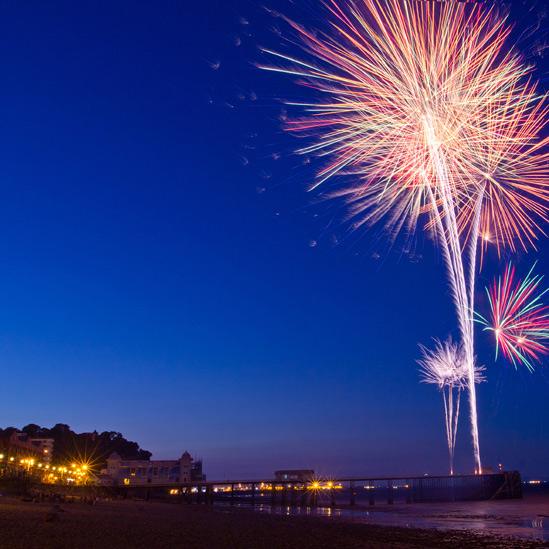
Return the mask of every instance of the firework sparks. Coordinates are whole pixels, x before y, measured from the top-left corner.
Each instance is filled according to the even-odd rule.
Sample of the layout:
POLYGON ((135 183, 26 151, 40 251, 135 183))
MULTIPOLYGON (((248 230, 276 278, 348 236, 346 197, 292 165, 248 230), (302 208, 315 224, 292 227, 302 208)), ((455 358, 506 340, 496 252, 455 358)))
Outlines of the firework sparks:
MULTIPOLYGON (((442 394, 444 403, 446 436, 449 454, 450 468, 450 474, 454 474, 454 456, 460 407, 461 391, 468 387, 468 368, 464 349, 450 338, 444 342, 434 339, 435 344, 433 349, 428 349, 421 345, 422 358, 417 361, 420 366, 421 382, 436 385, 442 394)), ((484 381, 483 367, 474 366, 475 384, 484 381)))
POLYGON ((471 427, 477 472, 481 470, 475 383, 473 309, 478 240, 482 253, 491 241, 497 248, 533 245, 542 223, 547 220, 549 165, 545 139, 538 138, 548 113, 543 98, 536 96, 535 85, 526 78, 530 71, 515 52, 504 47, 511 30, 493 7, 471 3, 453 2, 409 2, 369 0, 345 3, 327 0, 324 4, 330 13, 329 32, 311 32, 291 21, 287 21, 299 37, 305 54, 304 59, 264 49, 280 64, 264 65, 263 69, 297 76, 301 83, 327 99, 312 103, 291 103, 305 111, 303 118, 286 120, 287 129, 314 140, 298 152, 318 156, 326 160, 312 189, 334 180, 332 195, 346 199, 354 226, 383 222, 392 240, 401 232, 412 234, 425 216, 425 227, 436 234, 444 257, 456 310, 468 376, 471 427), (340 175, 352 176, 340 185, 340 175))
POLYGON ((349 4, 345 9, 332 0, 325 3, 332 16, 332 35, 314 34, 290 21, 290 25, 298 32, 310 60, 302 60, 265 49, 287 66, 263 66, 264 69, 299 76, 302 83, 329 97, 329 101, 314 103, 291 103, 306 109, 307 117, 287 121, 288 129, 303 135, 315 135, 315 142, 299 150, 302 154, 315 153, 328 159, 313 187, 317 187, 336 175, 354 175, 353 184, 337 190, 333 194, 347 198, 356 226, 383 220, 394 236, 403 229, 414 230, 422 213, 433 210, 428 188, 436 188, 438 202, 441 183, 438 157, 442 158, 448 186, 459 209, 459 228, 461 233, 470 234, 475 216, 475 205, 482 192, 481 228, 484 234, 492 232, 497 246, 532 245, 541 220, 546 220, 548 192, 545 182, 548 156, 542 152, 548 140, 536 140, 548 112, 531 82, 521 83, 529 71, 516 54, 504 52, 504 43, 510 30, 492 9, 460 3, 382 2, 365 0, 359 4, 349 4))
POLYGON ((530 371, 534 371, 534 362, 539 362, 541 355, 549 354, 549 307, 543 304, 542 298, 548 290, 540 291, 540 285, 544 276, 533 275, 534 265, 524 279, 517 279, 515 267, 509 264, 503 276, 495 279, 490 287, 486 288, 490 306, 490 316, 488 320, 477 313, 477 320, 485 326, 485 330, 492 331, 495 337, 496 345, 496 360, 500 349, 504 357, 510 361, 514 366, 523 365, 530 371))
MULTIPOLYGON (((549 138, 537 139, 547 119, 547 108, 543 106, 543 100, 536 95, 534 86, 528 83, 501 97, 501 115, 493 116, 489 111, 483 122, 487 129, 485 140, 478 152, 473 170, 477 172, 480 185, 473 191, 481 202, 479 226, 483 253, 490 243, 495 245, 500 256, 503 247, 515 251, 519 246, 525 250, 529 247, 535 248, 535 241, 539 233, 544 234, 542 223, 547 221, 549 190, 547 183, 549 175, 549 157, 546 151, 549 138)), ((458 220, 460 230, 467 236, 471 235, 474 215, 473 201, 463 203, 458 220)))
MULTIPOLYGON (((434 340, 435 344, 433 349, 429 349, 421 345, 422 357, 418 362, 421 372, 422 382, 437 385, 440 390, 446 386, 452 386, 464 389, 467 387, 467 370, 465 366, 464 354, 462 347, 450 338, 443 342, 437 339, 434 340)), ((484 367, 475 366, 475 384, 484 381, 484 367)))

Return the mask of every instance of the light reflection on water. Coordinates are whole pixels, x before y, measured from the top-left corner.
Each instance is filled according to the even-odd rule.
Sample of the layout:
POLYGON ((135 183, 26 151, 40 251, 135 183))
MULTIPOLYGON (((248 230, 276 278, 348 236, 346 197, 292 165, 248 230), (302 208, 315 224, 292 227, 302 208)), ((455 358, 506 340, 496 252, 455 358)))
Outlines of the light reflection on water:
POLYGON ((393 510, 376 510, 354 509, 322 506, 312 507, 271 506, 270 504, 258 504, 254 506, 247 504, 236 504, 235 507, 250 508, 260 512, 289 516, 312 516, 334 518, 354 522, 393 526, 421 528, 433 528, 441 530, 463 530, 508 537, 513 537, 541 541, 549 541, 549 517, 542 515, 525 518, 512 512, 505 514, 505 508, 500 509, 500 514, 487 513, 473 514, 464 514, 462 509, 458 512, 441 504, 436 507, 414 504, 404 509, 400 508, 393 510))

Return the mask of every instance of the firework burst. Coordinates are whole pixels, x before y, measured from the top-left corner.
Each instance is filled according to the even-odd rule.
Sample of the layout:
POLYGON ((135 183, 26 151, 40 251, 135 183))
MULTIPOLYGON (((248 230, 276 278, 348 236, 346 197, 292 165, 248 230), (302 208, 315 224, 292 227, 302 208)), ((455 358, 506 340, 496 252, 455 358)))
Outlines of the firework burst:
MULTIPOLYGON (((462 347, 450 338, 444 342, 434 339, 434 349, 429 349, 421 345, 422 358, 417 361, 420 367, 421 382, 436 385, 441 392, 443 397, 445 416, 445 427, 450 463, 450 474, 454 474, 454 456, 460 407, 461 391, 468 387, 468 370, 465 353, 462 347)), ((483 367, 475 366, 475 384, 484 381, 483 367)))
POLYGON ((469 393, 470 415, 476 470, 481 471, 475 382, 473 314, 478 240, 482 236, 481 252, 492 241, 499 249, 532 246, 547 217, 549 166, 546 150, 547 140, 538 138, 547 116, 544 98, 537 96, 534 83, 529 80, 530 70, 515 51, 504 46, 511 30, 495 8, 476 3, 363 0, 345 3, 327 0, 324 4, 329 13, 329 31, 314 33, 289 20, 305 55, 298 57, 264 49, 275 61, 260 68, 298 77, 299 83, 315 91, 318 102, 290 103, 304 111, 303 117, 286 121, 288 130, 312 139, 299 153, 319 156, 324 163, 311 190, 332 180, 331 195, 346 199, 354 227, 382 222, 391 240, 402 232, 410 235, 422 224, 437 237, 446 265, 458 321, 469 393))
MULTIPOLYGON (((467 386, 467 370, 465 364, 463 349, 460 345, 450 338, 442 343, 439 339, 434 339, 435 344, 433 349, 429 349, 420 344, 422 358, 417 361, 420 366, 420 370, 422 382, 437 385, 439 389, 448 386, 458 387, 464 390, 467 386)), ((475 381, 477 384, 484 381, 484 367, 475 366, 475 381)))
POLYGON ((305 136, 314 136, 314 142, 298 151, 303 154, 315 153, 327 160, 312 189, 337 175, 353 175, 352 182, 333 192, 347 199, 356 226, 383 220, 393 236, 405 229, 413 232, 422 214, 434 209, 429 190, 433 188, 440 207, 443 184, 448 186, 459 212, 459 231, 470 236, 479 197, 482 204, 481 227, 484 235, 499 245, 532 244, 541 220, 546 220, 548 191, 543 178, 548 175, 547 154, 542 152, 548 141, 536 139, 548 113, 532 82, 522 82, 529 70, 514 53, 503 50, 509 29, 493 9, 457 2, 440 3, 364 0, 346 6, 331 0, 325 3, 332 17, 330 34, 311 32, 288 20, 299 36, 308 58, 304 60, 267 50, 263 50, 282 61, 284 66, 270 65, 261 68, 298 76, 301 83, 320 92, 329 99, 315 103, 289 103, 306 109, 304 118, 287 120, 287 129, 305 136), (444 179, 440 172, 440 158, 444 163, 444 179))
POLYGON ((486 288, 490 306, 490 316, 488 320, 477 313, 477 320, 485 326, 485 330, 493 332, 496 343, 496 360, 500 349, 504 357, 510 361, 514 366, 523 365, 530 371, 534 371, 534 362, 539 362, 542 355, 549 354, 549 307, 543 304, 542 298, 548 289, 541 291, 540 286, 544 276, 533 275, 534 265, 523 280, 517 279, 515 267, 509 264, 503 276, 493 281, 492 285, 486 288))

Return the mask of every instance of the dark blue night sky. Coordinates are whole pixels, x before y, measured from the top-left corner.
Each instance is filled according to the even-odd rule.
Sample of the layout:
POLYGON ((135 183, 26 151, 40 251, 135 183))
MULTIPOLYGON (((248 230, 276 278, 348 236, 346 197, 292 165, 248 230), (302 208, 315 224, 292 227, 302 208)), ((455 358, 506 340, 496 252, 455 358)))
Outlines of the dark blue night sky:
MULTIPOLYGON (((417 371, 418 343, 450 334, 456 327, 442 263, 430 240, 421 234, 408 246, 387 247, 378 231, 349 233, 342 207, 305 192, 317 166, 291 153, 299 143, 280 129, 285 110, 280 100, 304 93, 288 79, 256 70, 260 45, 277 45, 282 22, 253 2, 211 0, 204 2, 3 2, 0 7, 0 261, 1 425, 21 426, 33 422, 48 426, 64 421, 77 431, 119 430, 158 457, 177 457, 185 449, 202 458, 209 478, 269 475, 275 468, 310 467, 322 473, 375 474, 445 472, 447 462, 440 395, 430 386, 420 385, 417 371)), ((526 475, 549 475, 549 370, 542 364, 533 375, 494 359, 490 337, 478 330, 478 359, 487 366, 489 382, 478 389, 481 447, 485 464, 518 468, 526 475)), ((320 24, 317 0, 290 3, 276 0, 269 5, 313 26, 320 24)), ((521 37, 521 49, 539 68, 537 76, 547 83, 540 28, 521 37)), ((473 466, 464 405, 457 449, 457 469, 469 472, 473 466)), ((483 286, 506 264, 493 253, 480 276, 478 302, 483 307, 483 286)), ((547 272, 547 242, 536 253, 516 255, 520 271, 539 258, 539 271, 547 272)), ((532 27, 547 25, 541 1, 535 9, 512 8, 532 27)))

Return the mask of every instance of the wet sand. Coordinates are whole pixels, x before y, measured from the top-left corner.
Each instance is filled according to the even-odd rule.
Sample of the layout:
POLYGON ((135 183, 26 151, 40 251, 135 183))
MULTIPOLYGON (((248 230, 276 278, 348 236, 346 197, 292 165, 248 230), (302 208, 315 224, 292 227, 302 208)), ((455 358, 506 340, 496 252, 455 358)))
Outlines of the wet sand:
POLYGON ((484 534, 549 542, 549 493, 528 493, 521 499, 433 503, 381 505, 370 506, 362 504, 351 507, 344 505, 334 508, 320 506, 316 509, 290 509, 278 507, 271 511, 270 506, 255 506, 259 511, 297 515, 306 513, 354 522, 392 526, 399 526, 445 530, 464 530, 484 534))
POLYGON ((265 548, 377 548, 381 547, 410 548, 446 547, 451 548, 529 548, 549 546, 535 541, 513 540, 459 531, 444 532, 432 529, 420 529, 353 523, 347 521, 312 517, 282 516, 228 508, 178 504, 124 501, 101 501, 94 505, 78 503, 65 503, 57 506, 47 503, 32 503, 14 499, 0 498, 0 547, 12 549, 116 548, 224 548, 260 549, 265 548))

